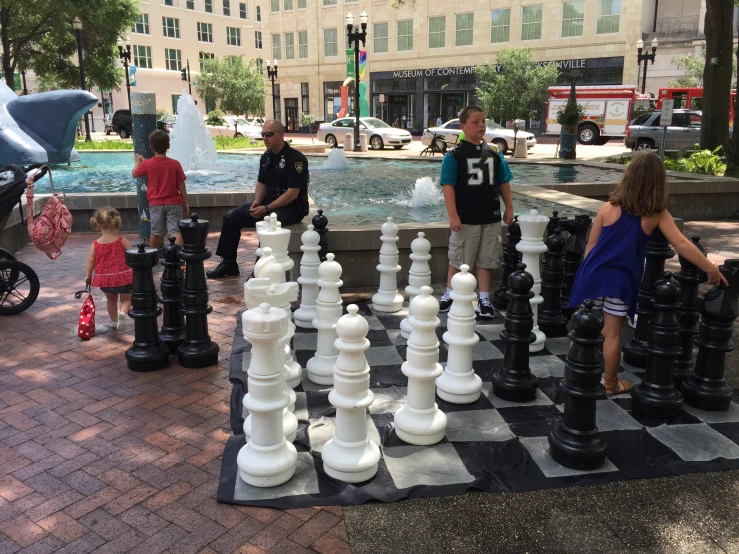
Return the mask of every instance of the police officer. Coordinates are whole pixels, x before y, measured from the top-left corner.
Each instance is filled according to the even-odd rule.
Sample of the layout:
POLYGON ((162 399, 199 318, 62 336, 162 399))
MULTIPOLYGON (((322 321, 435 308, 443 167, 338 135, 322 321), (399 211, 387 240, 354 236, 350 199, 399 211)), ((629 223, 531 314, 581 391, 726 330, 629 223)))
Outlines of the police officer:
POLYGON ((205 273, 210 278, 219 278, 239 275, 239 268, 236 260, 241 228, 255 228, 257 222, 274 212, 283 227, 300 221, 309 213, 308 198, 308 187, 309 179, 308 162, 305 156, 284 141, 284 126, 277 120, 268 120, 263 124, 262 135, 267 151, 261 156, 254 201, 230 210, 224 217, 221 233, 216 253, 223 259, 216 268, 205 273))

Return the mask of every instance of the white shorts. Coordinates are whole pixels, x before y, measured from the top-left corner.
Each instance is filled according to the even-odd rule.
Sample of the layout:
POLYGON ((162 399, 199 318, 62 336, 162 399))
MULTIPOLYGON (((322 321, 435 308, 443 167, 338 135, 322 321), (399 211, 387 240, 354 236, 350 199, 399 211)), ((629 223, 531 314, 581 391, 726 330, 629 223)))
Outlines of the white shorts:
POLYGON ((624 302, 617 298, 605 296, 607 297, 600 297, 593 300, 595 310, 601 310, 605 313, 618 317, 626 317, 628 314, 628 306, 624 302))

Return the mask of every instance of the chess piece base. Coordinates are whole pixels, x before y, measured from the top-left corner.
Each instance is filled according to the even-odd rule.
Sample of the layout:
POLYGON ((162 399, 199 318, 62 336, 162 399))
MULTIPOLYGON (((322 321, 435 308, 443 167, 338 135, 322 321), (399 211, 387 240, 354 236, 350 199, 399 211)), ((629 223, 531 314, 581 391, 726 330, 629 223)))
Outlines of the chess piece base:
POLYGON ((169 365, 169 349, 165 344, 143 347, 133 346, 126 351, 125 356, 128 368, 132 371, 139 372, 147 372, 159 370, 169 365))
POLYGON ((410 336, 412 329, 412 327, 409 322, 407 317, 401 321, 400 326, 400 331, 401 337, 407 340, 410 336))
POLYGON ((338 355, 332 356, 324 356, 316 353, 314 357, 309 360, 306 365, 306 368, 308 372, 308 379, 315 384, 324 385, 334 385, 334 380, 333 371, 338 355))
POLYGON ((492 388, 494 395, 503 400, 520 403, 533 401, 536 396, 536 391, 538 387, 538 380, 536 376, 530 374, 522 379, 511 379, 504 375, 500 371, 496 371, 493 376, 493 384, 492 388))
POLYGON ((555 428, 549 435, 548 440, 550 446, 549 455, 559 464, 569 468, 580 470, 592 470, 601 467, 605 461, 607 444, 605 440, 597 434, 585 436, 570 432, 562 426, 555 428))
POLYGON ((215 342, 211 342, 203 347, 197 344, 194 348, 191 344, 181 344, 177 349, 178 362, 182 367, 196 369, 206 367, 217 364, 218 360, 219 347, 215 342))
POLYGON ((433 408, 425 410, 419 410, 411 408, 406 404, 397 411, 394 418, 395 426, 395 432, 400 439, 410 444, 422 446, 436 444, 444 438, 447 419, 445 414, 439 410, 435 403, 433 408))
POLYGON ((473 370, 463 374, 445 370, 436 380, 437 394, 441 399, 454 404, 468 404, 476 402, 479 398, 481 393, 482 383, 481 379, 473 370))
POLYGON ((546 340, 546 336, 543 332, 539 330, 537 325, 532 331, 536 337, 535 341, 529 345, 529 352, 539 352, 543 350, 545 345, 546 340))
POLYGON ((372 308, 376 311, 386 313, 395 313, 401 310, 403 306, 404 300, 402 295, 389 293, 377 292, 372 298, 372 308))
POLYGON ((283 439, 282 443, 269 447, 261 447, 249 442, 241 448, 237 456, 238 473, 240 478, 249 485, 260 487, 273 487, 287 482, 295 473, 297 464, 297 452, 294 446, 283 439))
POLYGON ((546 337, 552 338, 565 337, 568 335, 567 324, 567 319, 563 317, 558 320, 548 321, 542 320, 541 311, 539 312, 538 321, 539 329, 543 332, 546 337))
POLYGON ((682 381, 680 388, 684 398, 685 403, 696 408, 707 411, 724 411, 729 409, 733 398, 733 393, 723 380, 714 382, 697 378, 694 375, 682 381))
MULTIPOLYGON (((298 421, 294 413, 285 408, 282 413, 282 418, 283 434, 288 442, 292 443, 295 439, 298 426, 298 421)), ((251 437, 251 432, 252 418, 250 414, 245 420, 243 427, 244 433, 247 440, 251 437)))
POLYGON ((160 338, 161 342, 167 346, 170 355, 176 355, 178 346, 185 340, 185 328, 183 327, 181 331, 174 330, 174 332, 169 332, 163 329, 160 333, 160 338))
POLYGON ((293 359, 292 363, 286 364, 285 379, 288 387, 292 389, 296 388, 301 383, 302 377, 302 369, 300 365, 293 359))
POLYGON ((623 361, 630 365, 638 368, 645 369, 647 360, 647 353, 643 346, 640 342, 633 340, 623 346, 623 361))
POLYGON ((638 413, 650 417, 661 419, 670 419, 678 416, 682 410, 683 402, 682 394, 675 388, 662 392, 658 395, 653 394, 649 389, 641 384, 635 385, 631 392, 632 402, 632 409, 638 413))
POLYGON ((294 316, 294 322, 297 327, 309 329, 314 329, 313 320, 316 316, 315 308, 309 311, 302 307, 295 311, 294 316))
POLYGON ((330 477, 346 483, 358 483, 366 481, 374 477, 377 472, 380 455, 379 447, 372 441, 368 439, 356 443, 347 443, 334 437, 325 444, 321 454, 324 470, 330 477))

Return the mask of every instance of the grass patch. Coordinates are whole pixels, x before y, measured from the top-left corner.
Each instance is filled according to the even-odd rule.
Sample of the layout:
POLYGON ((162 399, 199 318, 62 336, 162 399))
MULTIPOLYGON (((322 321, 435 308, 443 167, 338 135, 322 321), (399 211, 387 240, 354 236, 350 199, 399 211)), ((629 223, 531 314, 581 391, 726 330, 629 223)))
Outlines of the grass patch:
MULTIPOLYGON (((675 171, 718 176, 722 176, 725 174, 727 167, 725 158, 722 154, 722 148, 719 147, 714 150, 696 150, 690 156, 686 156, 685 153, 673 153, 665 155, 664 163, 665 169, 675 171)), ((609 158, 605 161, 612 163, 628 166, 634 157, 622 156, 609 158)))
POLYGON ((225 136, 217 136, 215 138, 216 150, 223 150, 245 149, 252 148, 263 148, 262 144, 247 137, 235 137, 233 138, 225 136))
POLYGON ((101 141, 75 141, 74 147, 78 150, 133 150, 134 146, 132 141, 125 141, 117 139, 106 139, 101 141))

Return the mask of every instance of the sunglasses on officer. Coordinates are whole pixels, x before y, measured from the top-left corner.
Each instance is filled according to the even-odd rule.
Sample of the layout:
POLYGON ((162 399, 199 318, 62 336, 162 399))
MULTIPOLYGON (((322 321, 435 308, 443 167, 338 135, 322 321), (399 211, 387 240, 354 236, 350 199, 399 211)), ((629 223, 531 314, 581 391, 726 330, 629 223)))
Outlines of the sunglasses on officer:
POLYGON ((262 132, 261 135, 264 138, 270 138, 274 136, 278 132, 262 132))

